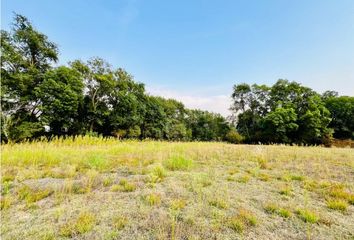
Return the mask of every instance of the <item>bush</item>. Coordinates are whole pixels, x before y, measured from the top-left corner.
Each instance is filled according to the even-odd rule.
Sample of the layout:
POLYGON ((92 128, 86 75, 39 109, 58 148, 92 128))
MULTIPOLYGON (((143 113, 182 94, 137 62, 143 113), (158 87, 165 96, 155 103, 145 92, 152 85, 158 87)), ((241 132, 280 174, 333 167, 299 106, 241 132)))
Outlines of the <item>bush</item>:
POLYGON ((225 139, 226 141, 230 143, 238 144, 242 142, 243 142, 244 138, 243 136, 238 133, 235 129, 232 129, 226 134, 225 139))

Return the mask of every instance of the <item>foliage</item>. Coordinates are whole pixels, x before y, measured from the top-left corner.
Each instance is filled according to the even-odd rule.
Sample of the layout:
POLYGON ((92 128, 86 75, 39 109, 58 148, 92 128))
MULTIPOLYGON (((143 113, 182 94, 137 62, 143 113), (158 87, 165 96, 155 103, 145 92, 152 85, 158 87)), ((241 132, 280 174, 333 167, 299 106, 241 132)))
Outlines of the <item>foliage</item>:
MULTIPOLYGON (((329 144, 333 133, 331 126, 331 113, 322 97, 311 89, 296 82, 280 79, 272 86, 240 84, 234 86, 234 91, 232 95, 233 101, 232 109, 236 118, 236 126, 238 131, 246 137, 246 142, 285 143, 312 144, 329 144)), ((329 103, 334 93, 328 92, 325 95, 329 103)), ((348 117, 341 117, 347 119, 350 121, 348 117)))
POLYGON ((228 142, 237 144, 242 142, 244 140, 243 136, 238 133, 235 129, 231 129, 227 134, 226 133, 225 140, 228 142))

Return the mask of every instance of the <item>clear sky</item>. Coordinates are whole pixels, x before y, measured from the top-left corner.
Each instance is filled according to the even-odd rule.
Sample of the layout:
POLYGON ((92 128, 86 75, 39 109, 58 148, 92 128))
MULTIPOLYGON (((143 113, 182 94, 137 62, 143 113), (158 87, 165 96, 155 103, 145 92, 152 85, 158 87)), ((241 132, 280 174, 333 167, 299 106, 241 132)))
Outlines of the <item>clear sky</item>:
POLYGON ((145 83, 149 93, 180 99, 186 106, 210 110, 228 115, 232 86, 237 83, 273 84, 277 79, 282 78, 298 81, 320 92, 328 89, 335 90, 344 95, 354 95, 354 0, 209 0, 180 0, 176 1, 156 0, 26 0, 1 0, 1 29, 8 29, 14 12, 27 16, 33 23, 35 27, 44 33, 60 47, 60 64, 77 58, 85 60, 93 56, 100 56, 115 66, 124 68, 133 75, 137 81, 145 83))

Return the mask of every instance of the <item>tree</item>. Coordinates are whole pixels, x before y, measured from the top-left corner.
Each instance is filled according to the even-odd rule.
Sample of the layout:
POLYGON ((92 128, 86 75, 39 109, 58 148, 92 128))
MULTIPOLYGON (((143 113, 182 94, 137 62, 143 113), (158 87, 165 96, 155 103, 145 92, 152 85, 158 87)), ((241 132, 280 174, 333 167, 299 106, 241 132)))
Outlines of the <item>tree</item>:
POLYGON ((267 142, 284 143, 290 143, 294 141, 293 137, 294 133, 298 128, 297 120, 297 116, 293 108, 284 108, 280 107, 267 114, 263 120, 264 138, 267 142))
POLYGON ((351 138, 354 139, 354 97, 344 96, 336 97, 339 95, 331 95, 325 99, 325 107, 329 110, 331 114, 332 120, 328 127, 334 128, 334 137, 341 139, 347 139, 351 138))
POLYGON ((87 123, 87 127, 89 131, 97 131, 102 128, 105 123, 105 121, 109 114, 108 98, 114 87, 114 80, 113 73, 109 64, 100 58, 93 58, 85 63, 81 62, 83 61, 76 60, 70 63, 71 67, 80 73, 85 85, 84 108, 82 112, 84 116, 83 121, 87 123))
POLYGON ((43 130, 39 123, 40 108, 41 102, 36 95, 35 90, 43 81, 45 72, 51 69, 51 63, 58 61, 58 50, 55 44, 49 41, 47 36, 37 31, 32 25, 27 18, 21 15, 15 14, 13 27, 11 32, 1 30, 1 51, 2 55, 1 64, 1 74, 2 78, 1 95, 1 110, 6 117, 11 119, 11 124, 10 128, 18 128, 15 130, 8 130, 12 132, 17 132, 17 134, 12 134, 13 140, 19 140, 31 137, 35 135, 43 130))
POLYGON ((145 103, 145 89, 144 84, 135 82, 132 76, 122 69, 118 69, 113 72, 113 84, 111 92, 108 95, 108 104, 110 112, 108 117, 109 121, 109 128, 112 133, 119 130, 124 130, 127 132, 126 136, 136 138, 140 137, 141 131, 140 127, 143 122, 144 117, 146 108, 145 103))
POLYGON ((319 94, 311 89, 296 82, 290 82, 287 80, 279 79, 273 86, 269 87, 255 84, 251 86, 244 84, 234 86, 234 93, 232 93, 234 114, 237 114, 237 130, 246 137, 246 142, 274 142, 297 143, 318 144, 331 138, 331 129, 329 128, 330 116, 319 94))
POLYGON ((41 121, 45 124, 50 126, 51 133, 56 135, 69 134, 67 133, 75 134, 79 133, 78 124, 78 112, 79 108, 82 104, 83 98, 82 91, 83 93, 83 83, 79 73, 75 70, 64 66, 49 71, 45 74, 43 82, 39 86, 35 88, 37 98, 41 100, 40 112, 41 110, 41 121))

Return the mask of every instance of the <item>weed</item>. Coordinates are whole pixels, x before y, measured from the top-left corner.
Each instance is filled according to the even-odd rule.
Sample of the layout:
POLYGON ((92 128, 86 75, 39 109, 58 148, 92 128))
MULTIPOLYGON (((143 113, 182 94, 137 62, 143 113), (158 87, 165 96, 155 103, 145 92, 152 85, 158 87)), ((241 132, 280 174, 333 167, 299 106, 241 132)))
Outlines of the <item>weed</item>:
POLYGON ((247 222, 247 225, 255 226, 257 223, 257 219, 255 215, 251 212, 247 210, 243 209, 242 208, 239 212, 239 216, 246 224, 247 222))
POLYGON ((176 199, 172 200, 172 201, 170 205, 170 208, 173 210, 180 210, 184 208, 185 208, 186 204, 186 201, 182 199, 176 199))
POLYGON ((351 197, 349 193, 345 191, 342 187, 334 187, 330 189, 328 194, 330 194, 328 195, 334 198, 343 199, 349 200, 348 199, 351 197))
POLYGON ((279 191, 279 192, 281 195, 290 196, 292 192, 292 188, 291 187, 286 185, 287 186, 282 186, 279 191))
POLYGON ((278 215, 284 218, 289 218, 291 216, 291 212, 288 210, 284 208, 280 208, 277 212, 278 215))
POLYGON ((261 169, 268 169, 269 167, 269 165, 266 159, 260 158, 259 157, 257 161, 260 168, 261 169))
POLYGON ((349 204, 345 201, 340 199, 331 199, 333 200, 328 200, 327 203, 327 207, 330 209, 342 211, 345 211, 347 209, 348 205, 349 204))
POLYGON ((212 181, 211 177, 207 174, 203 174, 199 176, 198 181, 202 186, 203 187, 207 187, 212 185, 212 181))
POLYGON ((284 218, 289 218, 291 216, 291 212, 288 210, 284 208, 279 207, 275 204, 273 203, 269 203, 265 205, 264 208, 265 211, 270 214, 276 214, 284 218))
POLYGON ((191 168, 193 164, 193 162, 191 159, 181 156, 172 156, 164 162, 166 168, 172 171, 183 170, 187 170, 191 168))
POLYGON ((244 230, 245 226, 244 222, 240 218, 236 216, 237 217, 234 217, 229 220, 229 224, 230 228, 239 233, 242 233, 244 230))
POLYGON ((54 192, 50 190, 46 190, 32 189, 31 188, 27 186, 24 186, 18 190, 18 195, 20 200, 25 200, 27 204, 30 204, 38 201, 47 197, 53 193, 54 192))
POLYGON ((11 188, 12 188, 12 182, 7 181, 3 183, 1 187, 1 195, 5 195, 9 193, 11 188))
POLYGON ((259 180, 264 181, 269 181, 270 180, 270 176, 269 175, 264 173, 260 173, 258 177, 259 180))
POLYGON ((136 185, 132 183, 127 183, 123 185, 121 185, 122 187, 121 191, 122 190, 124 192, 132 192, 136 190, 136 185))
POLYGON ((228 174, 231 175, 232 175, 236 174, 239 170, 237 168, 233 168, 229 170, 228 169, 228 174))
POLYGON ((245 175, 241 176, 235 180, 240 183, 245 183, 249 182, 250 178, 250 176, 248 175, 245 175))
POLYGON ((12 203, 12 199, 8 196, 2 196, 0 200, 0 208, 1 210, 5 210, 9 208, 10 208, 10 207, 12 203))
POLYGON ((254 214, 247 210, 243 209, 241 209, 237 215, 233 217, 229 220, 229 224, 230 228, 239 233, 242 233, 244 230, 246 225, 247 226, 256 226, 257 224, 257 219, 254 214))
POLYGON ((118 230, 122 230, 127 224, 128 223, 128 219, 126 217, 122 216, 117 216, 113 218, 112 224, 114 228, 114 229, 118 230))
POLYGON ((226 180, 232 182, 230 181, 235 181, 234 177, 232 176, 227 176, 226 180))
POLYGON ((145 202, 149 205, 151 206, 156 205, 160 205, 161 203, 161 196, 160 194, 156 194, 152 193, 153 194, 149 194, 144 197, 145 202))
POLYGON ((298 175, 292 175, 290 176, 291 180, 296 181, 303 181, 305 179, 304 176, 298 175))
POLYGON ((296 212, 302 221, 303 220, 304 222, 311 223, 315 223, 319 221, 319 218, 316 213, 313 212, 309 210, 305 209, 298 209, 296 212))
POLYGON ((166 170, 161 166, 158 166, 154 167, 149 177, 149 181, 152 183, 162 182, 163 180, 167 175, 166 170))
POLYGON ((264 210, 268 213, 269 213, 273 214, 277 212, 278 208, 279 207, 275 204, 273 203, 269 203, 264 206, 264 210))
POLYGON ((121 185, 115 184, 111 186, 110 191, 115 192, 121 191, 122 187, 121 185))
POLYGON ((226 209, 228 208, 228 204, 227 203, 224 199, 220 198, 215 198, 209 201, 209 205, 213 206, 220 209, 226 209))
POLYGON ((107 177, 105 178, 104 178, 102 183, 104 187, 106 187, 111 186, 113 182, 113 178, 111 177, 107 177))
POLYGON ((47 232, 43 232, 40 237, 41 240, 53 240, 57 239, 55 237, 55 235, 53 231, 49 231, 47 232))
POLYGON ((135 184, 131 183, 130 183, 125 179, 121 179, 119 183, 119 185, 115 184, 111 186, 111 191, 115 192, 119 191, 126 192, 132 192, 136 190, 136 188, 135 184))
POLYGON ((96 218, 95 215, 89 212, 81 212, 77 219, 76 220, 67 222, 65 225, 60 228, 59 232, 61 236, 68 237, 72 237, 78 234, 82 234, 88 232, 92 230, 96 222, 96 218))

